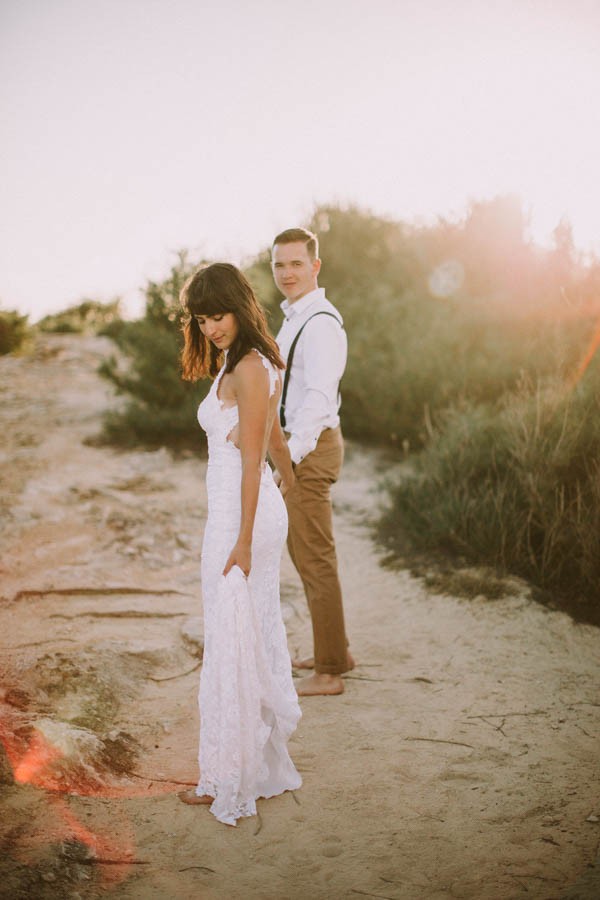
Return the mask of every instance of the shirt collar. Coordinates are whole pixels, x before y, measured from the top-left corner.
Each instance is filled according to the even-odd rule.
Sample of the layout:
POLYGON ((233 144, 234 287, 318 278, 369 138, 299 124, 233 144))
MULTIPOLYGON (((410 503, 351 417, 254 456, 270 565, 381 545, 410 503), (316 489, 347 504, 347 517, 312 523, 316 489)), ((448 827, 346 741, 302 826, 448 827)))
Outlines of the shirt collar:
POLYGON ((286 319, 286 321, 304 312, 317 300, 325 299, 325 288, 316 288, 294 303, 290 303, 286 298, 280 305, 286 319))

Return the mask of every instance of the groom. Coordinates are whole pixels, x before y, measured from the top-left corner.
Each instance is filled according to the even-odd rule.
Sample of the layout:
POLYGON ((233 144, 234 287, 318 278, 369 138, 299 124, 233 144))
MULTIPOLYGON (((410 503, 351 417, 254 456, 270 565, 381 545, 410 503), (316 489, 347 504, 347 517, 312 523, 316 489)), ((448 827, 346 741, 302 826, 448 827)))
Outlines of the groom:
POLYGON ((321 262, 318 255, 318 238, 312 233, 300 227, 283 231, 273 240, 272 267, 275 283, 285 299, 281 305, 285 319, 276 340, 287 366, 281 400, 281 418, 295 470, 296 481, 285 497, 289 520, 288 551, 304 585, 312 622, 315 658, 294 661, 295 668, 314 669, 314 674, 303 678, 295 685, 300 696, 340 694, 345 690, 341 675, 355 666, 348 650, 332 523, 330 487, 338 478, 343 460, 343 443, 338 412, 340 404, 338 388, 346 364, 347 342, 341 316, 317 283, 321 262))

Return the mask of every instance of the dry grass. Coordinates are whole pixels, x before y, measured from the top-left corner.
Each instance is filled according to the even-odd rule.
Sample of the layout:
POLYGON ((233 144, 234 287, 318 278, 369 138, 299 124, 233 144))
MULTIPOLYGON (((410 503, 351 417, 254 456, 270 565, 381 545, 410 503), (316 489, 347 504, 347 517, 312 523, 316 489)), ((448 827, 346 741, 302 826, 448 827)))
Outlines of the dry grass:
POLYGON ((380 534, 390 552, 405 553, 406 534, 414 548, 427 552, 443 552, 527 578, 585 621, 600 621, 600 399, 598 374, 589 372, 586 381, 569 393, 559 384, 539 388, 533 395, 523 391, 506 399, 499 413, 481 406, 450 412, 444 425, 421 456, 414 472, 391 491, 392 504, 381 521, 380 534))

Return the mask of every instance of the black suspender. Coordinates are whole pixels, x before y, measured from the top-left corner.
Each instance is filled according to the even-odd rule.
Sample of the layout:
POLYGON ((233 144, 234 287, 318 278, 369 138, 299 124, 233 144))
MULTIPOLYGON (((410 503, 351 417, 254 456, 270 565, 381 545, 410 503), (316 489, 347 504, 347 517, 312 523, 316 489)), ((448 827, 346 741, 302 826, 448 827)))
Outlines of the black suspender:
POLYGON ((323 311, 312 314, 301 327, 295 337, 290 347, 288 355, 282 391, 280 410, 280 421, 283 428, 286 426, 285 407, 289 380, 295 349, 297 344, 303 330, 311 319, 320 315, 326 315, 334 318, 343 330, 343 326, 337 316, 332 313, 323 311))

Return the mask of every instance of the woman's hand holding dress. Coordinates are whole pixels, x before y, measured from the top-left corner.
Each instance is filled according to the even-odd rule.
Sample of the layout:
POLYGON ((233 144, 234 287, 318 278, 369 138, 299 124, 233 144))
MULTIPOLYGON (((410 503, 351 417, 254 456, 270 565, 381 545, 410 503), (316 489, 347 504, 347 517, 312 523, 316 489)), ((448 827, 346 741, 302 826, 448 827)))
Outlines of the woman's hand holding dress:
POLYGON ((238 540, 231 552, 223 570, 223 575, 226 576, 233 566, 238 566, 247 578, 251 568, 251 544, 238 540))

